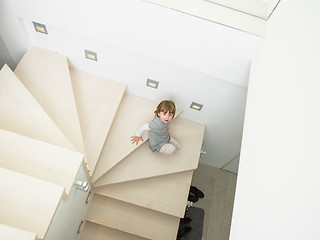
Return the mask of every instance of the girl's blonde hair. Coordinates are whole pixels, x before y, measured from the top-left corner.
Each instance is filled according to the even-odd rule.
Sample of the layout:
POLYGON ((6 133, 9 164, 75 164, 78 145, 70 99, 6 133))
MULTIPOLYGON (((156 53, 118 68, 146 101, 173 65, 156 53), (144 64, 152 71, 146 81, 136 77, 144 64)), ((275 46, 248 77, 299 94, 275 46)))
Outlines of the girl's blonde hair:
POLYGON ((176 111, 176 108, 174 102, 171 100, 164 100, 160 102, 157 107, 155 111, 154 112, 157 117, 158 115, 158 113, 163 112, 168 112, 172 114, 173 114, 173 119, 176 111))

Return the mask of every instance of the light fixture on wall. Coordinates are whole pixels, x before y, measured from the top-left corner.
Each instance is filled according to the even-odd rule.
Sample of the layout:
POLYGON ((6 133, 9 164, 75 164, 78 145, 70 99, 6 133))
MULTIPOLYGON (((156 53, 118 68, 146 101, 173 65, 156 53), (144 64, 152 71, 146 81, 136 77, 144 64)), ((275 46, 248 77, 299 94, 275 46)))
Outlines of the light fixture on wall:
POLYGON ((203 158, 206 154, 207 153, 203 150, 201 150, 200 154, 200 158, 203 158))
POLYGON ((33 21, 33 24, 36 31, 44 34, 48 34, 46 26, 43 24, 38 23, 33 21))
POLYGON ((97 54, 98 53, 94 52, 88 50, 85 50, 85 57, 88 59, 92 60, 97 61, 97 54))
POLYGON ((195 102, 192 102, 190 106, 190 108, 194 109, 195 110, 200 111, 202 109, 203 105, 195 102))
POLYGON ((89 186, 88 182, 84 181, 76 181, 74 184, 75 187, 76 185, 76 189, 79 190, 86 192, 89 190, 89 186))
POLYGON ((154 80, 148 79, 147 78, 146 86, 151 87, 157 89, 159 84, 159 82, 154 80))

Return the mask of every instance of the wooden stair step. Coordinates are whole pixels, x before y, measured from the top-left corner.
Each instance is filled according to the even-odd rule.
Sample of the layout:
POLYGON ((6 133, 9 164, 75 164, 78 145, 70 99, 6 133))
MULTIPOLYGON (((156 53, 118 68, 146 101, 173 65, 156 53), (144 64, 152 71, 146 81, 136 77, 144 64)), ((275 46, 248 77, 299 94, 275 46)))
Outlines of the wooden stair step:
POLYGON ((88 221, 85 224, 85 225, 84 229, 81 235, 81 240, 148 240, 145 238, 141 237, 127 233, 114 229, 98 224, 88 221))
POLYGON ((126 88, 125 84, 113 81, 106 78, 71 68, 70 69, 70 73, 80 121, 85 148, 90 176, 92 176, 105 141, 118 108, 126 88))
POLYGON ((33 47, 25 53, 14 72, 20 80, 51 118, 78 151, 84 154, 84 146, 82 138, 80 125, 70 77, 67 59, 66 57, 60 54, 47 50, 36 47, 33 47))
POLYGON ((0 168, 0 181, 6 184, 2 184, 0 204, 1 223, 10 226, 30 232, 35 233, 39 239, 43 239, 45 236, 52 219, 65 189, 61 186, 57 185, 19 173, 2 168, 0 168))
POLYGON ((180 218, 141 207, 127 203, 103 196, 97 194, 94 197, 89 209, 86 219, 89 221, 122 231, 149 239, 168 240, 176 239, 177 232, 180 220, 180 218))
POLYGON ((113 168, 105 175, 93 183, 95 187, 101 186, 109 184, 123 182, 140 179, 153 177, 196 169, 198 165, 204 132, 204 125, 180 117, 170 124, 170 135, 175 139, 181 143, 181 149, 170 156, 157 152, 152 152, 147 144, 145 144, 128 156, 113 168))
POLYGON ((10 132, 0 129, 0 167, 4 168, 37 178, 59 185, 63 186, 67 195, 69 194, 79 170, 83 159, 83 154, 72 151, 30 138, 10 132))
POLYGON ((193 170, 157 177, 108 185, 93 189, 95 193, 133 204, 139 206, 158 211, 164 213, 183 218, 185 213, 185 208, 193 173, 193 170))
MULTIPOLYGON (((131 136, 134 136, 141 125, 147 123, 153 119, 154 113, 158 103, 144 98, 125 93, 113 122, 112 127, 106 140, 103 148, 96 168, 92 180, 95 181, 101 177, 128 155, 144 143, 139 143, 139 145, 133 144, 131 142, 131 136)), ((145 131, 143 137, 145 143, 148 138, 148 134, 145 131)), ((175 116, 178 116, 182 112, 179 108, 175 116)))
POLYGON ((7 240, 36 240, 36 234, 12 227, 6 225, 0 224, 0 239, 7 240))
POLYGON ((32 96, 7 65, 4 65, 0 72, 0 128, 49 143, 59 146, 74 150, 73 146, 38 103, 32 96))

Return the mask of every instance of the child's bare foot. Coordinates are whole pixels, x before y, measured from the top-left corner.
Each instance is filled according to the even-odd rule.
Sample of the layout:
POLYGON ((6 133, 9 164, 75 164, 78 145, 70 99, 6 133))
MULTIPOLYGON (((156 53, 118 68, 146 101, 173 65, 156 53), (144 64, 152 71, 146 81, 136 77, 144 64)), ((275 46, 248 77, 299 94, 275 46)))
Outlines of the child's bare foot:
POLYGON ((174 139, 172 138, 171 137, 169 142, 175 146, 177 150, 180 150, 181 145, 179 145, 181 144, 174 139))

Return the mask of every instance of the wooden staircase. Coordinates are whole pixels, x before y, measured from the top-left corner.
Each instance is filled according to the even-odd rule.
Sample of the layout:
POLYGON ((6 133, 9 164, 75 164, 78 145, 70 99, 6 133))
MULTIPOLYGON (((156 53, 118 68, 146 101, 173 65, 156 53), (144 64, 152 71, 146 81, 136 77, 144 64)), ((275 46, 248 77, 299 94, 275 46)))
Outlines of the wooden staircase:
POLYGON ((45 239, 49 227, 61 199, 67 199, 82 163, 86 167, 89 179, 93 187, 93 193, 84 226, 80 235, 81 240, 111 240, 176 239, 180 219, 184 213, 193 172, 197 168, 204 131, 204 125, 179 117, 182 111, 178 108, 175 119, 170 124, 170 134, 181 143, 181 149, 169 156, 149 150, 147 133, 143 133, 144 142, 137 145, 131 143, 130 139, 141 125, 152 120, 154 111, 158 103, 126 93, 126 85, 103 77, 70 68, 66 57, 50 51, 33 47, 23 57, 13 73, 6 64, 0 71, 0 179, 6 182, 3 196, 0 201, 0 239, 15 236, 14 239, 45 239))

